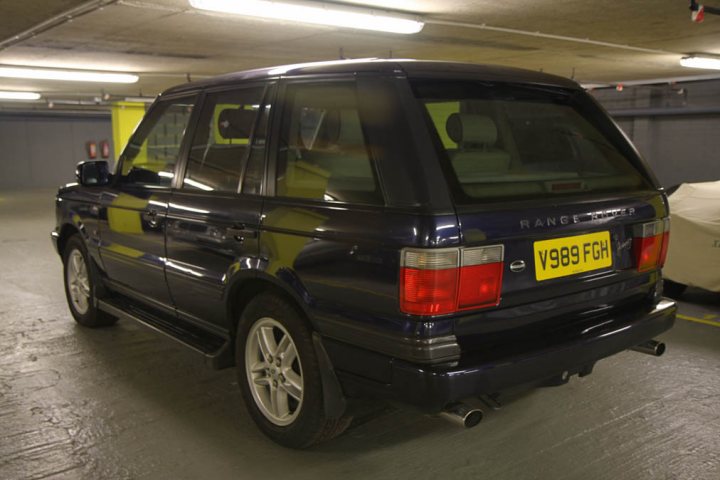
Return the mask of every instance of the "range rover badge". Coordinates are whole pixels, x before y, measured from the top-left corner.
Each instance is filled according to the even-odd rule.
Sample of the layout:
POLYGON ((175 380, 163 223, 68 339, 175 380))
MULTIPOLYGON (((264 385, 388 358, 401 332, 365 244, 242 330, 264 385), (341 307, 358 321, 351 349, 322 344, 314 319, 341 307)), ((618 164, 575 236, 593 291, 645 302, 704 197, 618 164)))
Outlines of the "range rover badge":
POLYGON ((521 272, 525 270, 526 266, 525 262, 522 260, 515 260, 517 261, 513 261, 510 265, 510 270, 515 273, 517 273, 521 272))

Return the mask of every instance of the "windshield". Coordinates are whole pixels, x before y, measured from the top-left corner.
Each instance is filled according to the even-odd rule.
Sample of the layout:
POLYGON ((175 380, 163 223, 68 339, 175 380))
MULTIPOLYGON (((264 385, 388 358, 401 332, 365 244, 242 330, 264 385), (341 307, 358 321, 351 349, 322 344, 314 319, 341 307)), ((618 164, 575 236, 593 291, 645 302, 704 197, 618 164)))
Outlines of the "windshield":
POLYGON ((632 163, 632 151, 604 115, 587 100, 582 100, 583 93, 559 89, 492 84, 468 81, 416 81, 413 85, 415 94, 424 106, 458 203, 474 203, 478 200, 489 199, 566 195, 582 192, 612 192, 636 190, 650 187, 648 181, 632 163))

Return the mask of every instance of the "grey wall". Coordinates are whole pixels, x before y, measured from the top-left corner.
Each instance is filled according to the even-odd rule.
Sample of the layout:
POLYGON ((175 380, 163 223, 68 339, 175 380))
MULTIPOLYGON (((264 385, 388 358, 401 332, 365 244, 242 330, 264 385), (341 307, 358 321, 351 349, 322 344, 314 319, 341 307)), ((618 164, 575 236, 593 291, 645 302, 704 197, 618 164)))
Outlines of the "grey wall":
POLYGON ((110 116, 87 117, 67 116, 48 116, 5 114, 0 111, 0 188, 7 189, 21 188, 54 187, 73 181, 75 167, 78 162, 86 159, 86 141, 100 142, 107 139, 111 145, 111 163, 112 161, 112 132, 110 116))
POLYGON ((601 89, 591 92, 613 116, 654 170, 660 181, 666 187, 685 182, 696 182, 720 180, 720 81, 704 81, 639 87, 627 87, 621 92, 611 89, 601 89), (634 110, 639 114, 627 116, 629 110, 634 110), (686 112, 682 115, 664 115, 662 114, 686 112))

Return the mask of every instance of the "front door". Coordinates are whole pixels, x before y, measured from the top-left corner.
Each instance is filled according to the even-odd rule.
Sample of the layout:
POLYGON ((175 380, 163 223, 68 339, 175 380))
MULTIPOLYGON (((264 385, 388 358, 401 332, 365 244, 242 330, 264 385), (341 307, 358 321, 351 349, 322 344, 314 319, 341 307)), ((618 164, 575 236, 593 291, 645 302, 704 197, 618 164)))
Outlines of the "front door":
POLYGON ((113 182, 101 197, 101 244, 100 253, 103 265, 109 279, 125 293, 159 307, 173 307, 165 277, 165 225, 172 184, 178 159, 182 150, 183 136, 189 123, 196 97, 192 95, 160 101, 153 107, 131 139, 123 153, 113 182))

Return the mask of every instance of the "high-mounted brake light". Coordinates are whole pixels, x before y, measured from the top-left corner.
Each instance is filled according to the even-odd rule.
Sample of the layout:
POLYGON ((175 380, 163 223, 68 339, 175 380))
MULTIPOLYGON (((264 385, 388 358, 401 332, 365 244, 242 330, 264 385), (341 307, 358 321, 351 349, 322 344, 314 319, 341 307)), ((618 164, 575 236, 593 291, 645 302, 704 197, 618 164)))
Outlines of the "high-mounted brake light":
POLYGON ((633 248, 635 256, 635 264, 638 271, 643 272, 664 266, 669 240, 669 231, 670 227, 669 218, 665 218, 636 226, 634 231, 633 248))
POLYGON ((502 283, 503 261, 503 245, 466 248, 432 249, 404 249, 401 253, 400 292, 400 310, 406 313, 418 315, 440 315, 463 310, 493 306, 499 303, 502 283))

